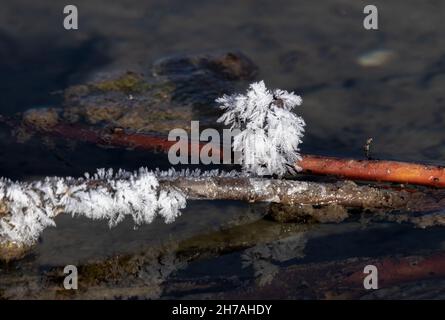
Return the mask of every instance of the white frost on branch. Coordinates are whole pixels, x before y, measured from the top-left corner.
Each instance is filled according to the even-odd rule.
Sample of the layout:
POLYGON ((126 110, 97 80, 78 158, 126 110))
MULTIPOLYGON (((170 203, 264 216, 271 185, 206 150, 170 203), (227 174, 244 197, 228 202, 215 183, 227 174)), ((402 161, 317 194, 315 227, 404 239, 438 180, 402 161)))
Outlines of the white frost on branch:
POLYGON ((233 149, 243 154, 242 164, 245 172, 193 171, 148 171, 145 167, 134 173, 121 170, 114 174, 112 170, 99 169, 93 176, 86 174, 84 178, 47 178, 42 181, 26 182, 15 182, 0 177, 0 243, 9 242, 24 245, 29 245, 35 242, 41 233, 46 227, 55 225, 54 217, 61 212, 87 217, 93 219, 107 219, 111 228, 130 215, 136 224, 151 223, 158 214, 167 222, 174 221, 186 204, 186 195, 175 187, 160 188, 159 179, 174 179, 180 177, 227 177, 246 176, 250 174, 263 175, 276 175, 281 176, 295 168, 296 161, 302 159, 298 153, 306 122, 291 111, 302 102, 301 97, 283 90, 268 91, 263 81, 251 84, 245 95, 222 96, 217 101, 226 112, 218 121, 242 131, 234 138, 233 149))
POLYGON ((241 162, 246 172, 258 175, 276 175, 281 176, 294 170, 300 170, 295 165, 296 161, 301 160, 299 152, 299 145, 303 136, 305 123, 303 119, 292 112, 295 107, 301 105, 302 101, 301 97, 293 93, 278 89, 271 91, 267 89, 263 81, 251 84, 246 94, 225 95, 215 100, 225 112, 217 121, 230 126, 230 130, 238 129, 242 131, 234 137, 233 147, 234 151, 241 152, 242 156, 241 162))
POLYGON ((231 171, 225 171, 216 169, 204 171, 200 169, 182 169, 178 171, 173 168, 163 171, 156 169, 153 173, 159 178, 165 180, 170 179, 174 179, 183 177, 188 178, 194 178, 217 177, 224 177, 228 178, 243 177, 247 177, 249 176, 245 173, 233 170, 231 171))
POLYGON ((16 182, 0 177, 0 243, 10 242, 22 245, 29 245, 35 242, 43 230, 49 226, 55 226, 54 217, 63 212, 76 216, 84 216, 88 218, 108 220, 111 228, 129 216, 134 220, 135 224, 151 223, 157 215, 162 216, 167 223, 173 222, 180 214, 180 210, 186 207, 186 195, 178 189, 173 187, 166 187, 160 188, 159 180, 174 180, 178 178, 235 177, 247 176, 243 172, 232 171, 228 172, 216 170, 205 171, 184 169, 178 171, 173 168, 166 171, 155 170, 150 171, 144 167, 135 172, 120 170, 116 171, 100 169, 93 175, 86 173, 83 178, 71 178, 48 177, 41 181, 25 182, 16 182))
POLYGON ((85 216, 92 219, 107 219, 111 228, 128 216, 132 217, 136 224, 151 223, 157 215, 162 216, 167 223, 174 221, 186 204, 186 197, 182 192, 172 187, 160 190, 157 175, 170 176, 180 174, 189 175, 189 172, 179 172, 171 171, 167 173, 147 171, 144 167, 135 172, 128 172, 120 169, 116 174, 111 170, 100 169, 91 177, 87 173, 84 178, 47 178, 43 181, 27 182, 14 182, 5 178, 0 179, 0 202, 3 206, 7 206, 6 214, 2 216, 0 207, 0 242, 10 242, 22 245, 29 245, 35 242, 46 227, 55 225, 54 218, 57 214, 63 212, 79 216, 85 216))

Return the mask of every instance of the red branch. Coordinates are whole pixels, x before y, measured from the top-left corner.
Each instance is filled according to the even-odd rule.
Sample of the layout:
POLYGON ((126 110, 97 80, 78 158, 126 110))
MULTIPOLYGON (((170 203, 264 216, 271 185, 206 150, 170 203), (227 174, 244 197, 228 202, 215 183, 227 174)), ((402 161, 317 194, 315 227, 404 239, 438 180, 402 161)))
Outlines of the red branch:
POLYGON ((302 161, 298 163, 304 172, 316 174, 340 176, 352 180, 360 180, 377 181, 412 184, 436 187, 445 187, 445 168, 441 166, 435 166, 420 164, 394 161, 376 160, 364 160, 344 159, 327 157, 310 155, 304 155, 302 161))
MULTIPOLYGON (((378 181, 421 185, 433 187, 445 187, 445 168, 441 166, 435 166, 412 163, 378 160, 360 160, 346 159, 309 155, 303 155, 303 160, 295 164, 303 169, 303 172, 307 173, 323 175, 333 175, 353 180, 378 181)), ((159 150, 167 153, 169 149, 177 141, 169 141, 163 136, 129 132, 119 128, 102 130, 91 127, 65 124, 61 123, 51 127, 43 129, 28 126, 28 129, 39 132, 43 134, 92 143, 102 145, 144 150, 159 150)), ((205 143, 199 143, 199 147, 195 150, 191 147, 189 142, 186 144, 191 155, 201 150, 205 143)), ((222 149, 218 151, 221 160, 223 156, 223 151, 222 149)))

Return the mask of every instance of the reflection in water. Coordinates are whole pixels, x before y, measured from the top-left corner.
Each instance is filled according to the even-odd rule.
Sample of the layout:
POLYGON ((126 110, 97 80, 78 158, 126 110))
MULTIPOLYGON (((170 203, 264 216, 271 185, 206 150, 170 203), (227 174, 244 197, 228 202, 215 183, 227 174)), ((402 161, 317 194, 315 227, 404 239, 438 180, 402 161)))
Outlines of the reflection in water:
POLYGON ((304 257, 304 250, 307 240, 304 236, 304 234, 298 234, 291 237, 261 245, 245 250, 242 255, 243 267, 252 267, 253 269, 254 275, 257 279, 259 286, 263 286, 272 282, 274 277, 279 271, 279 267, 278 263, 282 263, 292 259, 300 258, 304 257))

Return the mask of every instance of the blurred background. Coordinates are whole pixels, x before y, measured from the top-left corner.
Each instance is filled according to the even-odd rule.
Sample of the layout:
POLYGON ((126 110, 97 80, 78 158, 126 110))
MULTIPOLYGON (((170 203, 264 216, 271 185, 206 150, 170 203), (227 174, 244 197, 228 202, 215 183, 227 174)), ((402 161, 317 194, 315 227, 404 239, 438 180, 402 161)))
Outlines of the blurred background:
POLYGON ((303 97, 304 103, 299 111, 307 121, 307 134, 302 148, 305 153, 335 154, 356 156, 362 154, 362 147, 368 137, 374 137, 373 150, 375 157, 434 162, 440 163, 445 156, 443 107, 445 103, 443 92, 445 65, 445 47, 443 15, 445 4, 437 0, 416 1, 412 0, 374 1, 379 11, 379 30, 364 30, 363 25, 363 9, 367 1, 334 0, 317 2, 284 0, 272 1, 183 1, 177 0, 75 1, 79 11, 79 30, 67 31, 62 27, 64 1, 7 1, 2 2, 0 13, 0 106, 2 114, 11 114, 32 107, 57 103, 57 90, 94 79, 101 73, 127 70, 149 72, 152 63, 158 59, 174 54, 195 54, 218 50, 240 50, 260 68, 256 79, 263 79, 269 87, 276 87, 295 91, 303 97))

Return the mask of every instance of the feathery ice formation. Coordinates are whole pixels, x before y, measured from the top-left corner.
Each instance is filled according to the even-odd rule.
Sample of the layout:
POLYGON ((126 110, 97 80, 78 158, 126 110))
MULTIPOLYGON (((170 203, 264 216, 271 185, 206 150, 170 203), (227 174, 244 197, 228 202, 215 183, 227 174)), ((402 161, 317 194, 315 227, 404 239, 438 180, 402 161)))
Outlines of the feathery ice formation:
POLYGON ((173 187, 160 189, 157 175, 169 176, 182 174, 173 171, 163 173, 149 171, 142 167, 138 172, 129 172, 121 170, 114 174, 112 170, 99 169, 93 176, 86 174, 84 178, 46 178, 42 181, 28 182, 14 182, 5 178, 0 179, 0 243, 13 243, 19 245, 31 245, 37 240, 41 232, 48 226, 55 226, 54 217, 63 212, 75 215, 81 215, 93 219, 107 219, 111 228, 120 222, 127 216, 131 216, 136 224, 151 223, 156 215, 163 217, 167 223, 174 221, 186 204, 186 197, 182 192, 173 187))
POLYGON ((299 168, 295 168, 295 162, 302 160, 299 151, 299 145, 303 136, 305 123, 303 119, 292 112, 295 107, 301 105, 302 101, 301 97, 291 92, 277 89, 271 92, 266 87, 263 81, 251 84, 246 94, 225 95, 216 101, 225 112, 217 121, 229 125, 231 130, 239 129, 240 133, 234 136, 233 150, 242 153, 241 162, 245 171, 257 175, 274 175, 282 176, 299 168))

